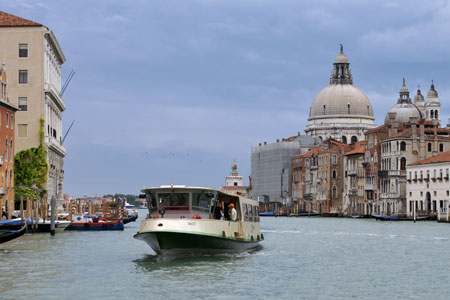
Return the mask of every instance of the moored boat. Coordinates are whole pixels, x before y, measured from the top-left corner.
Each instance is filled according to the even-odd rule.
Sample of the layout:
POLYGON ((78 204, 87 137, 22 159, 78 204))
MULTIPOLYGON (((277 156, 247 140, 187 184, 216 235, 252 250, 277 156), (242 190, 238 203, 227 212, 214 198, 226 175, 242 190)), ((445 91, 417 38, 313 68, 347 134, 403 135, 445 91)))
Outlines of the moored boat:
POLYGON ((142 222, 139 230, 134 237, 144 241, 158 254, 173 250, 190 251, 213 250, 248 250, 256 247, 264 238, 260 231, 258 202, 238 195, 232 194, 209 188, 177 186, 170 185, 157 188, 151 188, 142 190, 146 197, 149 214, 142 222))
POLYGON ((10 241, 17 238, 21 236, 26 232, 27 226, 25 225, 23 225, 19 230, 3 229, 0 230, 0 244, 10 241))
POLYGON ((113 220, 106 220, 105 218, 96 216, 82 215, 84 216, 74 216, 72 223, 68 229, 71 230, 76 230, 88 231, 96 230, 94 231, 103 230, 124 230, 124 223, 121 219, 113 220))
MULTIPOLYGON (((27 220, 28 230, 33 230, 33 225, 37 225, 37 232, 51 232, 51 221, 45 221, 41 219, 36 222, 36 220, 32 221, 29 217, 27 220)), ((0 220, 0 230, 19 230, 22 226, 21 219, 15 218, 17 219, 5 220, 0 220)), ((55 223, 55 231, 60 232, 64 231, 70 224, 70 221, 56 220, 55 223)))
POLYGON ((70 230, 85 230, 83 231, 92 230, 123 230, 124 228, 124 223, 120 220, 116 220, 112 221, 108 221, 86 222, 72 222, 71 227, 70 225, 70 230))

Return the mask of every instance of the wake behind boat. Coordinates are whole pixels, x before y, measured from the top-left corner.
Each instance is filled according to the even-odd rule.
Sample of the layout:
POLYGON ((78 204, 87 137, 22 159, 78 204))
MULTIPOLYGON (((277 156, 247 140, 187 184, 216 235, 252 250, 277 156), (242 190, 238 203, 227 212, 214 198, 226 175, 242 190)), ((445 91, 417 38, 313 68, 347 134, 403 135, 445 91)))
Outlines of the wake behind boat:
POLYGON ((158 254, 174 250, 190 251, 207 250, 248 250, 256 247, 264 238, 260 231, 258 202, 238 195, 229 194, 215 189, 196 187, 175 186, 171 185, 158 188, 151 188, 142 190, 146 197, 149 213, 146 219, 142 221, 139 231, 134 237, 144 241, 158 254))

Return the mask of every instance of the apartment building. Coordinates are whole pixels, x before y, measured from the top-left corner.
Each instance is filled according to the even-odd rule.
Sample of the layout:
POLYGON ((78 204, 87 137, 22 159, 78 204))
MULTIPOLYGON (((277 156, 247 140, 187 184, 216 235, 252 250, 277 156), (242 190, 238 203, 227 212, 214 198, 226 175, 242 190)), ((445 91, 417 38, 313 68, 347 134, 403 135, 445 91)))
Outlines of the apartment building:
POLYGON ((53 32, 47 27, 41 24, 0 11, 0 39, 2 43, 0 50, 0 58, 7 63, 9 77, 8 88, 10 102, 21 109, 16 113, 15 124, 16 132, 15 153, 31 148, 40 146, 41 140, 41 130, 43 134, 43 144, 48 153, 47 159, 48 163, 48 180, 46 186, 48 200, 53 196, 57 198, 58 208, 62 207, 63 200, 64 168, 64 158, 67 152, 62 142, 62 115, 65 108, 64 100, 61 96, 61 66, 66 60, 62 50, 53 32))

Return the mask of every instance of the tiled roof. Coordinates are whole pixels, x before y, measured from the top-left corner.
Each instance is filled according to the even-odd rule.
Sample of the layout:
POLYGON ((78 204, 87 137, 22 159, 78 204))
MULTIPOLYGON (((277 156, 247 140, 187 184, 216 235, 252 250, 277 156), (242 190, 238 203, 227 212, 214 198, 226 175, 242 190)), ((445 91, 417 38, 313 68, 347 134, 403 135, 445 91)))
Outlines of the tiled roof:
POLYGON ((422 165, 426 164, 441 163, 446 162, 450 162, 450 151, 437 155, 423 160, 407 165, 409 166, 422 165))
POLYGON ((367 130, 367 133, 375 132, 381 130, 386 130, 390 127, 389 126, 385 124, 383 125, 382 125, 378 127, 367 130))
POLYGON ((6 13, 2 11, 0 11, 0 27, 24 27, 33 26, 31 27, 38 26, 42 26, 44 25, 35 22, 6 13))
POLYGON ((364 146, 360 146, 355 149, 351 151, 344 154, 344 155, 348 156, 346 155, 361 154, 365 154, 366 150, 364 146))
POLYGON ((296 157, 311 156, 318 153, 320 149, 321 150, 325 150, 325 147, 317 147, 319 148, 314 148, 309 151, 305 153, 300 154, 295 156, 296 157))

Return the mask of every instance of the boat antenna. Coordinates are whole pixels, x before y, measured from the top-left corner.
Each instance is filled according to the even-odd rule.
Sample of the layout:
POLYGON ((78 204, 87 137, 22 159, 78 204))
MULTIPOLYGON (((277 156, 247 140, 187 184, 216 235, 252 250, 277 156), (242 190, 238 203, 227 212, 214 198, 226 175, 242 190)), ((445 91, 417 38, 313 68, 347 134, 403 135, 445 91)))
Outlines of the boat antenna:
POLYGON ((63 138, 61 142, 61 144, 64 144, 64 142, 73 125, 75 121, 76 120, 73 120, 66 133, 63 138))
POLYGON ((65 91, 70 83, 72 79, 75 74, 75 71, 72 69, 68 77, 64 83, 60 93, 61 98, 62 97, 65 91))

